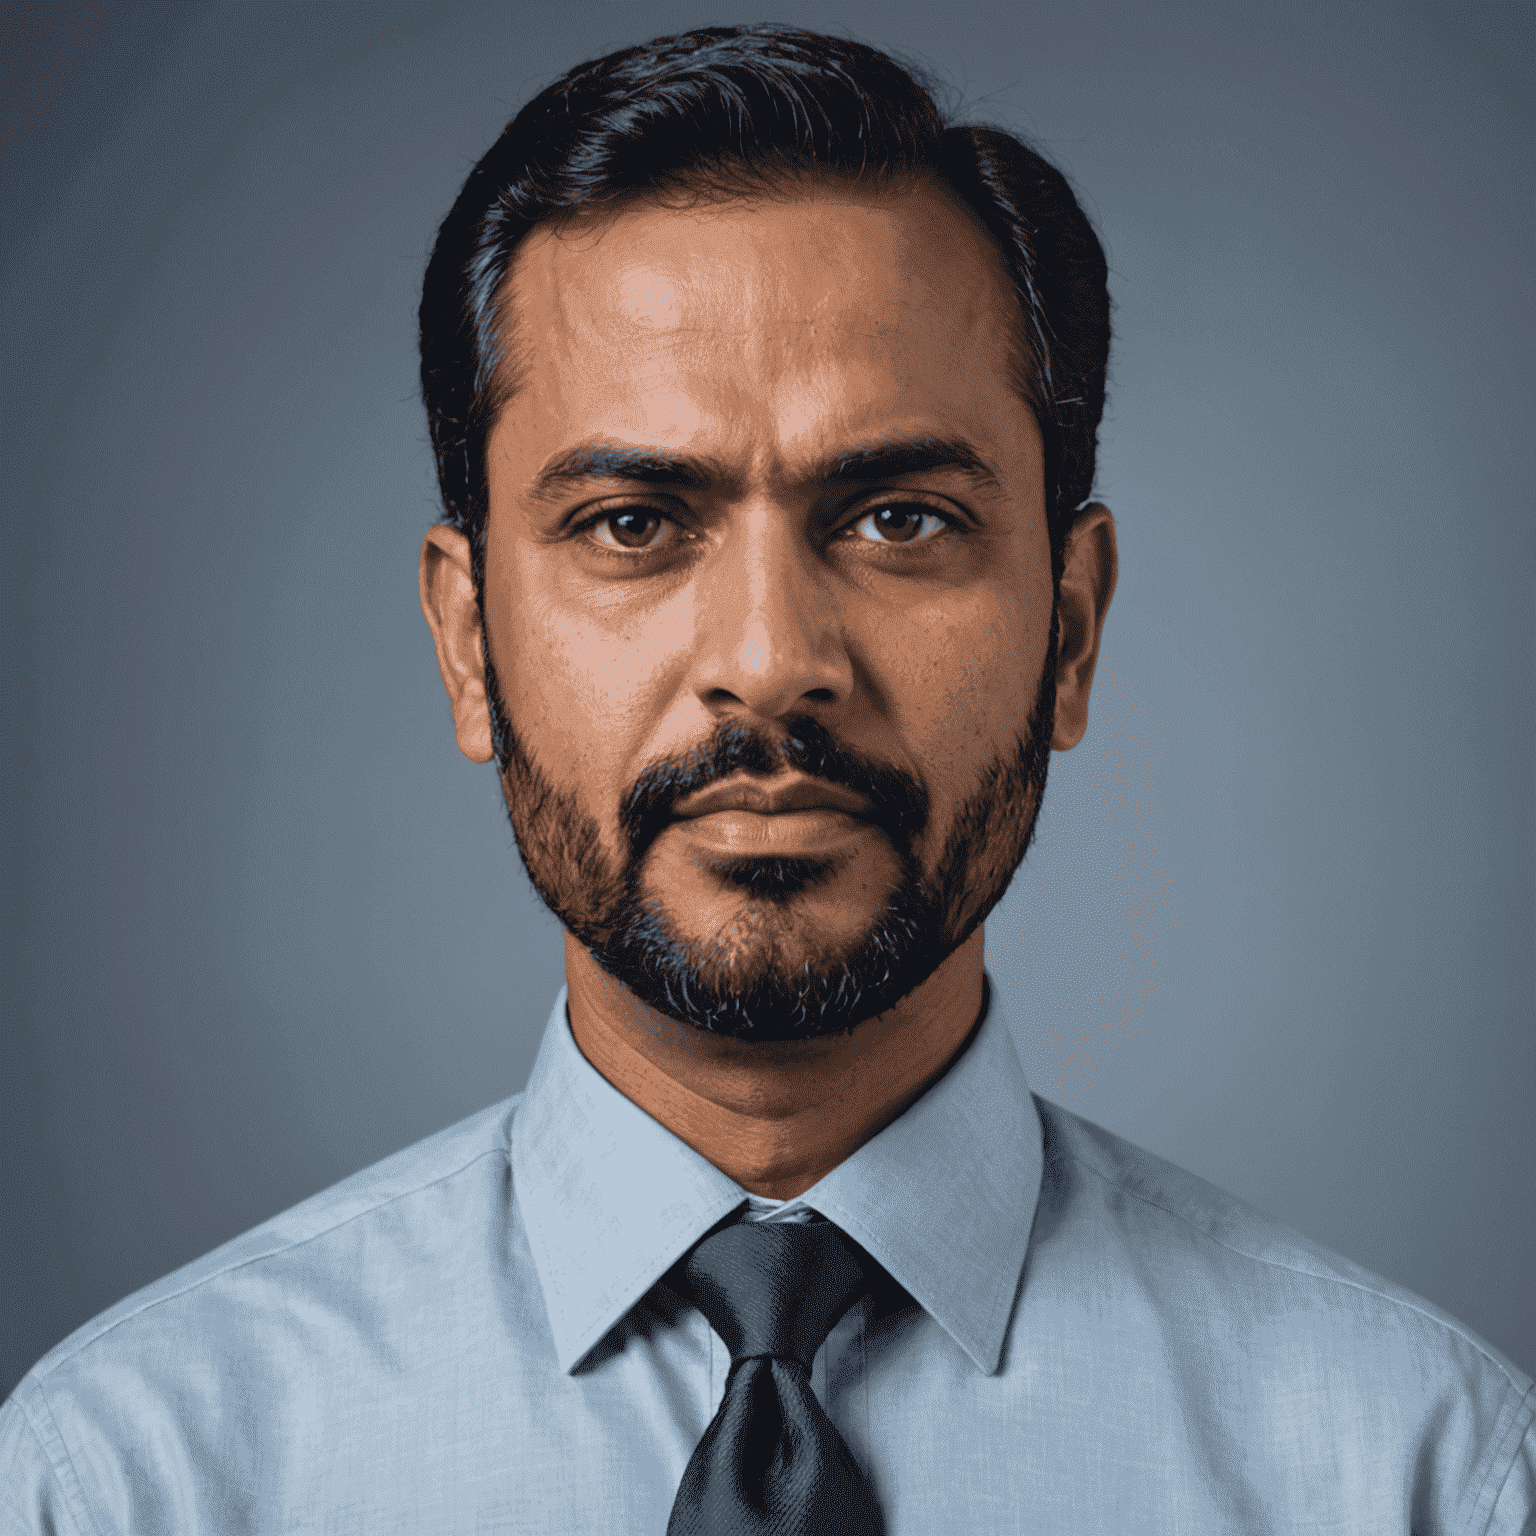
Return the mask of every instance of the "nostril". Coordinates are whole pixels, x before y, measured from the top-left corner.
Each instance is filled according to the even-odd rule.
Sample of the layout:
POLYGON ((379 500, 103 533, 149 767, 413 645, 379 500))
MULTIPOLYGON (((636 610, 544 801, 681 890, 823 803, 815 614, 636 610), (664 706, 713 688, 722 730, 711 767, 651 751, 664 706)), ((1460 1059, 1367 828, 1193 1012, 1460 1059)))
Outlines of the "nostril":
POLYGON ((807 691, 804 697, 817 702, 835 702, 835 696, 832 690, 827 688, 817 688, 807 691))

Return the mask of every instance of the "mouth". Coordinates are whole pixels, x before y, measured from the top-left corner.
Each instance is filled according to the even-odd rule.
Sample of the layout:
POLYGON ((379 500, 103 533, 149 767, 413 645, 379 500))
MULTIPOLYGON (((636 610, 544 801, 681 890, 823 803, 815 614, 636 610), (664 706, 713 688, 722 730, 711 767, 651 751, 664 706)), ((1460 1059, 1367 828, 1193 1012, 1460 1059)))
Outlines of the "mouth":
POLYGON ((788 775, 770 780, 735 778, 716 784, 683 798, 674 808, 673 815, 680 820, 692 820, 729 812, 768 816, 788 815, 821 811, 837 812, 853 817, 864 817, 871 807, 861 796, 835 785, 799 775, 788 775))
POLYGON ((675 807, 673 827, 701 850, 719 856, 742 858, 825 857, 875 829, 867 814, 869 804, 855 793, 821 781, 795 776, 768 781, 739 779, 723 782, 685 798, 675 807))

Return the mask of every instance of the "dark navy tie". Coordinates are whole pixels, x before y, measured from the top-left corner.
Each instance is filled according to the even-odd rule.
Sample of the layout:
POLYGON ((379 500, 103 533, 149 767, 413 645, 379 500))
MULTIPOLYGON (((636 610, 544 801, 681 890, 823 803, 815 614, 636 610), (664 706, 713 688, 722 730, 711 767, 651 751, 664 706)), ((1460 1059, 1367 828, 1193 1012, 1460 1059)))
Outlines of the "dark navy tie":
POLYGON ((721 1406, 687 1464, 669 1521, 668 1536, 881 1536, 885 1526, 872 1490, 846 1443, 811 1392, 811 1361, 831 1328, 868 1287, 865 1266, 872 1262, 832 1223, 741 1223, 723 1228, 702 1241, 674 1273, 673 1281, 697 1306, 730 1349, 732 1361, 721 1406))

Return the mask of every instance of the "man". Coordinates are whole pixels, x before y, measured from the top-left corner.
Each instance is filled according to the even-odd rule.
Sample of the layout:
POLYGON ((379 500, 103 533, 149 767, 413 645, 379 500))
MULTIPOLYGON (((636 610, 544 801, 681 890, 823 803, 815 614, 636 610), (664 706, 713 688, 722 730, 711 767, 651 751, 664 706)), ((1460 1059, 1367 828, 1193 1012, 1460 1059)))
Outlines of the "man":
POLYGON ((567 976, 527 1091, 317 1197, 118 1306, 40 1361, 0 1415, 7 1531, 1181 1531, 1520 1532, 1536 1507, 1532 1383, 1451 1319, 1131 1146, 1029 1095, 982 970, 983 923, 1029 846, 1050 753, 1080 740, 1116 563, 1112 518, 1089 497, 1108 343, 1105 262, 1062 177, 1007 134, 946 124, 923 85, 882 54, 833 38, 767 28, 704 30, 586 64, 532 101, 474 171, 442 229, 422 297, 423 384, 449 520, 426 537, 420 583, 463 751, 497 765, 526 868, 565 928, 567 976))

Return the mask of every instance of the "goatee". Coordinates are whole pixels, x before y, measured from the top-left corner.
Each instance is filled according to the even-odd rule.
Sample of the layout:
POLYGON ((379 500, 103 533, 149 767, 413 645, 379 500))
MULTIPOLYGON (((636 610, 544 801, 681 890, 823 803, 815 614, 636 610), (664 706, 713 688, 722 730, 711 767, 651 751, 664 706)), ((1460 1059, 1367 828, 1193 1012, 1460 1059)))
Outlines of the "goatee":
POLYGON ((486 676, 493 739, 511 825, 530 880, 548 907, 611 976, 652 1009, 704 1031, 750 1041, 804 1041, 845 1032, 891 1008, 928 978, 975 930, 1005 893, 1033 838, 1047 776, 1055 707, 1056 625, 1053 611, 1047 655, 1025 732, 1013 748, 986 764, 955 817, 930 876, 914 851, 929 822, 928 790, 910 772, 851 752, 811 715, 785 716, 778 731, 726 720, 695 750, 648 766, 624 793, 618 812, 625 852, 618 868, 604 849, 599 826, 569 791, 555 787, 511 725, 488 654, 486 676), (763 906, 765 921, 749 965, 733 942, 690 939, 679 933, 662 903, 644 889, 644 856, 682 798, 735 774, 768 775, 788 770, 851 790, 862 798, 896 856, 900 873, 884 906, 857 939, 822 955, 791 960, 768 920, 772 910, 833 877, 835 861, 813 858, 716 857, 709 864, 712 875, 763 906))

